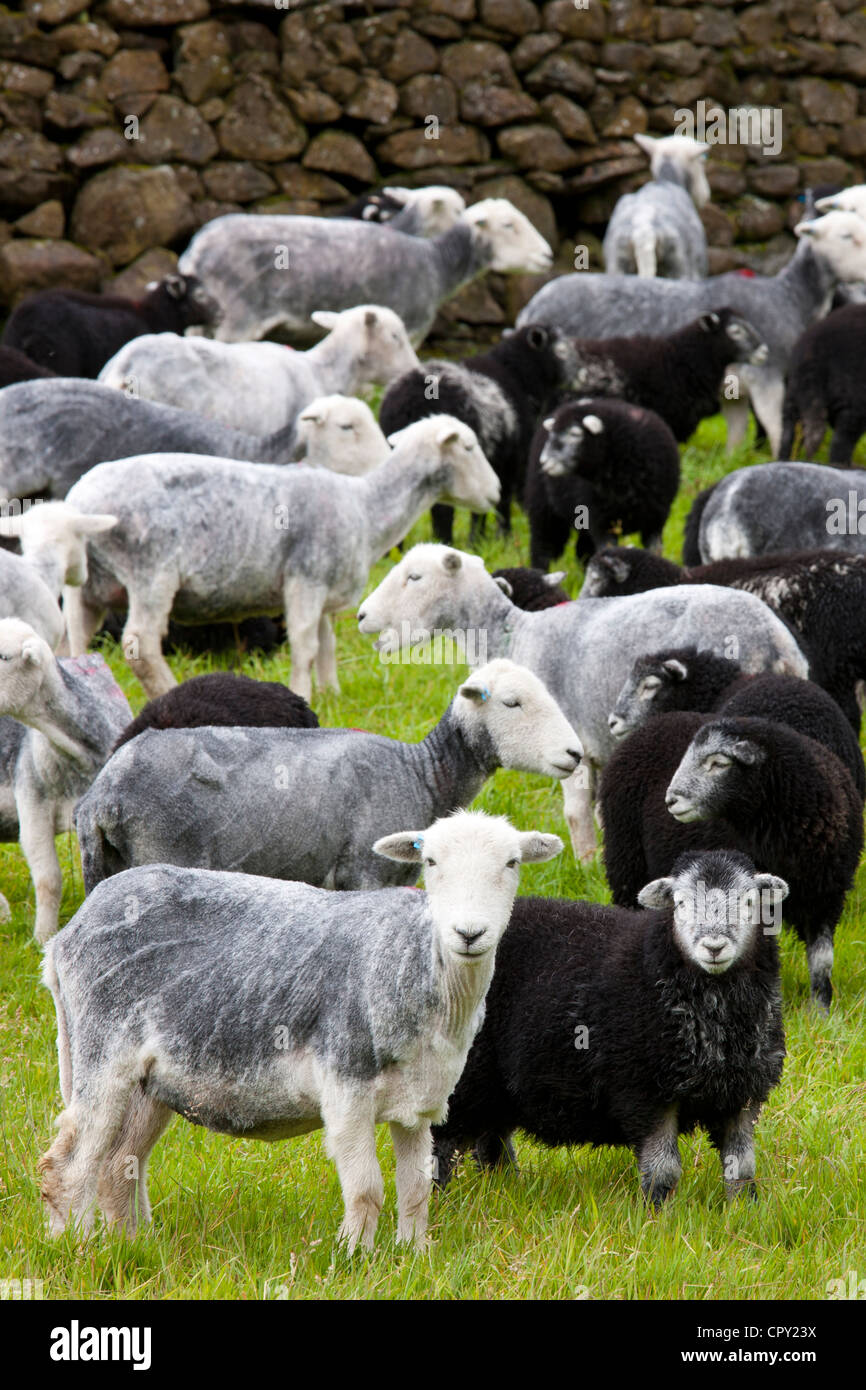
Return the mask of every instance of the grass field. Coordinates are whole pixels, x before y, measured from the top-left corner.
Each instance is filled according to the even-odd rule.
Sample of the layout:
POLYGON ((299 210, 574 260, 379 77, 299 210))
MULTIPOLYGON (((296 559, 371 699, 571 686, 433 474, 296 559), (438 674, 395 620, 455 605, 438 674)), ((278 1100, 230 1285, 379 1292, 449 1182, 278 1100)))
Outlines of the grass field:
MULTIPOLYGON (((177 1121, 154 1151, 150 1176, 154 1224, 131 1241, 98 1228, 87 1242, 46 1238, 35 1164, 50 1143, 59 1107, 53 1006, 39 979, 40 955, 32 939, 33 893, 18 846, 0 848, 0 886, 13 907, 12 923, 2 927, 0 1040, 0 1278, 42 1279, 45 1298, 132 1299, 405 1298, 432 1299, 823 1299, 829 1280, 866 1272, 866 869, 861 869, 836 936, 835 1001, 829 1021, 810 1007, 804 949, 787 930, 782 939, 782 976, 788 1056, 782 1081, 769 1100, 757 1131, 759 1201, 726 1207, 718 1161, 704 1135, 681 1140, 684 1174, 678 1191, 660 1215, 648 1215, 640 1197, 635 1162, 627 1150, 547 1150, 519 1136, 520 1175, 482 1177, 467 1160, 445 1194, 432 1200, 431 1244, 422 1255, 396 1248, 393 1165, 387 1129, 379 1137, 387 1193, 375 1254, 349 1257, 334 1243, 342 1208, 337 1178, 318 1134, 275 1145, 227 1139, 177 1121)), ((460 667, 382 665, 348 612, 337 623, 342 694, 313 698, 323 725, 350 725, 414 741, 437 721, 464 671, 460 667)), ((521 827, 554 830, 566 837, 559 787, 552 781, 499 771, 476 804, 508 815, 521 827)), ((679 558, 684 517, 696 492, 732 467, 722 451, 720 420, 706 422, 684 455, 683 486, 665 534, 665 554, 679 558)), ((522 870, 521 892, 607 901, 609 896, 600 863, 578 867, 568 851, 558 861, 522 870)), ((508 545, 496 539, 479 547, 489 565, 528 563, 527 531, 521 516, 508 545)), ((62 920, 69 920, 83 898, 80 868, 71 838, 60 841, 66 882, 62 920)), ((145 701, 116 645, 102 648, 136 712, 145 701)), ((243 662, 247 674, 285 680, 289 666, 284 654, 266 660, 255 654, 243 662)), ((210 668, 210 660, 170 659, 179 679, 210 668)), ((735 467, 762 460, 766 455, 744 447, 733 461, 735 467)), ((411 542, 430 538, 426 517, 409 537, 411 542)), ((458 520, 457 545, 466 545, 468 520, 458 520)), ((570 587, 577 593, 580 578, 569 557, 570 587)), ((377 584, 391 563, 386 559, 371 576, 377 584)))

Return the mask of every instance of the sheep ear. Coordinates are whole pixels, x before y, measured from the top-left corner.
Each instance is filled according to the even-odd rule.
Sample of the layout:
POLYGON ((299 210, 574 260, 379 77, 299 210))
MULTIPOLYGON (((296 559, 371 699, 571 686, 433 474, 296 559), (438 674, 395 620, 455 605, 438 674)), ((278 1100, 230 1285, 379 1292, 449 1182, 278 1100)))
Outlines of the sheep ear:
POLYGON ((670 674, 675 681, 682 681, 686 679, 688 674, 686 666, 678 660, 673 658, 666 660, 663 664, 663 669, 670 674))
POLYGON ((544 576, 543 582, 550 587, 554 587, 560 584, 567 576, 566 571, 556 571, 544 576))
POLYGON ((452 426, 446 426, 437 433, 436 440, 437 445, 441 448, 445 448, 446 446, 455 442, 459 439, 459 433, 458 429, 452 426))
POLYGON ((731 755, 738 761, 746 765, 756 765, 766 760, 766 753, 764 749, 750 740, 743 739, 735 741, 731 749, 731 755))
POLYGON ((25 663, 36 665, 41 665, 42 661, 42 645, 38 637, 35 636, 31 638, 25 639, 22 644, 20 656, 25 663))
POLYGON ((86 515, 82 514, 75 520, 75 526, 81 535, 96 535, 108 531, 118 524, 118 518, 110 514, 92 514, 86 515))
POLYGON ((767 873, 757 873, 754 879, 755 885, 762 892, 772 893, 774 902, 782 902, 788 895, 790 890, 786 881, 775 875, 767 873))
POLYGON ((478 705, 485 703, 490 697, 490 691, 489 686, 482 681, 477 681, 469 680, 459 689, 458 694, 478 705))
POLYGON ((160 282, 156 280, 148 281, 145 287, 145 293, 150 293, 158 288, 160 282))
POLYGON ((447 551, 443 558, 442 564, 445 571, 452 574, 457 572, 462 566, 462 556, 458 553, 454 551, 447 551))
POLYGON ((383 194, 405 206, 408 200, 411 190, 401 187, 393 186, 386 186, 381 191, 383 194))
POLYGON ((596 415, 590 414, 583 417, 582 422, 582 426, 590 433, 594 435, 599 435, 604 431, 603 421, 596 415))
POLYGON ((652 155, 656 142, 654 138, 639 132, 632 135, 635 142, 648 156, 652 155))
POLYGON ((333 311, 312 311, 310 317, 312 322, 328 330, 333 329, 340 315, 333 311))
POLYGON ((540 325, 533 325, 527 331, 526 341, 528 345, 532 350, 539 351, 546 347, 549 341, 549 331, 540 325))
POLYGON ((805 221, 798 224, 793 228, 794 232, 796 236, 815 237, 818 233, 818 220, 813 221, 805 221))
POLYGON ((644 908, 665 908, 673 901, 673 886, 674 880, 670 877, 662 877, 651 882, 641 889, 637 896, 638 903, 644 908))
POLYGON ((371 220, 375 218, 378 207, 376 204, 371 204, 364 208, 362 212, 362 220, 371 220))
POLYGON ((179 299, 183 297, 185 290, 185 283, 182 277, 178 275, 167 275, 163 282, 168 293, 172 298, 179 299))
POLYGON ((523 863, 545 862, 554 858, 562 852, 564 845, 560 837, 554 834, 546 834, 534 832, 521 832, 519 836, 521 855, 521 859, 523 863))
POLYGON ((364 319, 365 326, 368 330, 372 329, 378 320, 378 315, 374 309, 369 309, 365 312, 364 319))
POLYGON ((613 555, 605 555, 599 557, 599 561, 604 565, 618 582, 623 583, 628 579, 630 572, 630 568, 627 561, 620 557, 613 555))
POLYGON ((550 416, 545 419, 542 423, 545 430, 549 432, 553 430, 554 424, 554 417, 550 416))
POLYGON ((392 860, 403 862, 421 863, 423 848, 423 832, 401 832, 383 837, 376 841, 372 847, 374 853, 392 860))
POLYGON ((721 320, 719 314, 715 312, 708 312, 703 314, 699 318, 698 323, 701 330, 707 332, 711 332, 717 330, 721 324, 721 320))
POLYGON ((513 596, 513 588, 508 580, 501 576, 494 576, 494 581, 497 585, 507 597, 512 598, 513 596))

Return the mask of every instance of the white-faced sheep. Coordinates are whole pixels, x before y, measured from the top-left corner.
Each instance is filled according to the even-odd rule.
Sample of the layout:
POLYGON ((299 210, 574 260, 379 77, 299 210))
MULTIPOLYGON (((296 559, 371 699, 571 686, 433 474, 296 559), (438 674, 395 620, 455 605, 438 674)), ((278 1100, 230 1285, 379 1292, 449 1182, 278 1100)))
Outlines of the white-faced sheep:
POLYGON ((387 459, 391 450, 369 406, 357 398, 340 395, 316 397, 297 417, 295 458, 309 467, 326 468, 338 473, 361 476, 372 471, 387 459))
POLYGON ((627 1146, 634 1152, 646 1201, 659 1208, 682 1174, 677 1137, 701 1126, 719 1154, 727 1194, 754 1193, 755 1164, 753 1130, 761 1106, 780 1079, 785 1051, 780 995, 777 937, 764 926, 775 921, 787 887, 780 877, 757 871, 745 856, 731 852, 683 856, 668 876, 644 885, 639 900, 650 911, 631 911, 584 902, 518 898, 499 948, 495 976, 487 997, 485 1019, 448 1106, 447 1118, 433 1129, 440 1185, 447 1183, 457 1151, 471 1147, 486 1168, 514 1162, 511 1136, 518 1128, 549 1146, 588 1144, 627 1146))
POLYGON ((623 195, 618 201, 610 217, 603 244, 605 269, 608 273, 652 277, 703 279, 707 274, 707 237, 697 210, 709 202, 711 194, 704 170, 704 161, 711 147, 687 136, 677 135, 655 138, 639 133, 632 137, 650 159, 651 180, 635 192, 623 195))
POLYGON ((376 1152, 376 1124, 389 1123, 396 1159, 399 1240, 424 1244, 432 1165, 430 1124, 441 1119, 481 1020, 499 943, 517 891, 520 863, 549 860, 563 848, 557 836, 517 831, 504 819, 461 813, 429 827, 386 836, 375 843, 375 852, 404 864, 424 865, 426 892, 392 889, 362 894, 336 893, 244 875, 156 866, 130 871, 101 885, 47 951, 43 977, 56 1001, 62 1111, 57 1139, 39 1163, 52 1234, 74 1224, 89 1230, 94 1205, 130 1233, 150 1216, 146 1175, 149 1153, 174 1113, 218 1132, 273 1141, 324 1128, 326 1150, 336 1163, 346 1206, 340 1234, 349 1247, 372 1248, 384 1189, 376 1152))
POLYGON ((332 729, 175 728, 139 736, 116 753, 78 808, 77 820, 86 890, 121 870, 157 862, 246 872, 344 890, 380 888, 415 882, 417 867, 383 862, 370 853, 371 835, 409 821, 424 824, 470 803, 499 766, 563 779, 576 770, 582 751, 577 735, 537 676, 508 660, 498 660, 485 665, 461 685, 441 720, 420 743, 407 743, 356 730, 332 729))

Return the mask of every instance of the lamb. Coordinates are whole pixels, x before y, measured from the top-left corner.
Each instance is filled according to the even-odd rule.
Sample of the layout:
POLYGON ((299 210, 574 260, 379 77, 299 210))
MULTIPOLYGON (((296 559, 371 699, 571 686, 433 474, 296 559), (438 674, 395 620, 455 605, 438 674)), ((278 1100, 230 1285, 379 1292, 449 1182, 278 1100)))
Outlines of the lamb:
POLYGON ((531 611, 538 611, 571 601, 570 596, 561 585, 566 576, 565 571, 546 573, 538 569, 526 567, 507 567, 493 571, 492 576, 515 606, 531 611))
MULTIPOLYGON (((387 436, 434 412, 452 414, 473 429, 501 484, 501 521, 507 533, 511 528, 510 503, 514 491, 522 483, 528 451, 539 417, 549 400, 563 388, 571 376, 572 350, 560 334, 537 327, 529 327, 502 339, 491 351, 457 362, 427 360, 393 382, 382 400, 379 419, 381 427, 387 436)), ((440 510, 433 518, 435 536, 450 542, 453 532, 453 511, 440 510)))
POLYGON ((402 320, 415 347, 429 332, 440 304, 484 272, 545 272, 553 264, 550 248, 526 217, 504 199, 485 199, 464 210, 454 227, 429 240, 366 220, 233 213, 213 219, 197 232, 178 263, 182 273, 197 275, 218 299, 224 314, 212 335, 226 342, 259 339, 276 327, 294 334, 306 334, 313 309, 343 310, 364 302, 388 305, 402 320))
POLYGON ((788 887, 777 875, 757 871, 747 857, 731 851, 681 856, 667 876, 645 885, 639 896, 645 911, 542 898, 517 898, 500 947, 483 1023, 449 1103, 447 1116, 433 1131, 438 1180, 443 1187, 451 1175, 456 1151, 472 1147, 485 1168, 515 1163, 511 1135, 518 1127, 548 1146, 584 1144, 629 1146, 635 1154, 644 1198, 656 1209, 669 1197, 681 1175, 677 1136, 702 1126, 719 1154, 727 1197, 755 1195, 753 1129, 761 1107, 780 1078, 785 1054, 776 935, 761 924, 775 919, 788 887))
POLYGON ((638 659, 618 695, 608 720, 614 738, 621 740, 649 720, 672 710, 714 712, 721 717, 757 716, 783 723, 829 748, 846 767, 862 800, 866 797, 866 770, 858 739, 835 700, 811 680, 804 681, 790 676, 767 673, 744 675, 737 661, 692 647, 675 649, 668 648, 638 659))
POLYGON ((56 375, 52 371, 41 366, 34 362, 24 353, 15 348, 0 346, 0 388, 19 382, 56 375))
POLYGON ((750 322, 729 308, 701 314, 695 321, 663 337, 645 334, 601 339, 579 339, 574 345, 578 365, 570 384, 571 393, 596 396, 614 396, 654 411, 666 422, 679 442, 688 440, 702 419, 717 413, 725 377, 733 363, 761 365, 767 360, 768 348, 750 322))
POLYGON ((27 623, 54 651, 61 643, 65 634, 65 623, 55 595, 37 572, 20 557, 0 547, 0 618, 17 617, 27 623))
POLYGON ((588 398, 562 405, 537 429, 530 448, 524 503, 529 520, 531 564, 544 570, 564 550, 573 534, 577 557, 584 558, 619 535, 639 530, 643 544, 656 550, 661 548, 662 532, 680 484, 680 457, 676 439, 664 421, 652 411, 622 401, 588 398))
POLYGON ((398 543, 433 501, 442 497, 482 512, 496 506, 500 487, 471 430, 450 417, 435 416, 400 433, 387 460, 366 477, 353 478, 303 466, 288 469, 178 453, 131 457, 101 464, 78 482, 69 493, 69 504, 85 512, 110 507, 119 525, 89 542, 90 574, 84 586, 65 591, 64 602, 71 650, 84 652, 106 609, 128 599, 128 615, 123 637, 125 656, 150 697, 164 693, 176 683, 160 649, 169 616, 188 624, 285 613, 293 662, 289 686, 309 701, 314 662, 319 683, 338 689, 335 641, 329 615, 359 601, 372 565, 398 543))
POLYGON ((854 448, 866 429, 866 405, 863 401, 863 361, 866 354, 866 304, 851 304, 835 310, 824 319, 813 325, 801 336, 792 353, 783 406, 783 429, 778 457, 785 460, 794 459, 795 430, 802 424, 802 448, 806 458, 812 458, 821 444, 827 425, 834 430, 829 456, 830 464, 851 465, 854 448))
POLYGON ((65 622, 58 603, 64 585, 80 583, 86 570, 86 536, 104 531, 114 525, 115 517, 102 515, 83 517, 61 503, 28 508, 24 513, 0 515, 0 535, 20 540, 22 556, 0 548, 0 618, 15 617, 26 623, 55 650, 61 647, 65 637, 65 622))
MULTIPOLYGON (((27 623, 15 618, 0 619, 0 768, 2 772, 0 838, 6 842, 19 840, 33 879, 36 901, 35 938, 42 944, 57 930, 63 877, 55 848, 55 835, 72 828, 72 812, 77 801, 108 756, 115 739, 132 717, 128 703, 100 655, 58 660, 47 642, 27 623)), ((8 906, 2 898, 0 904, 8 916, 8 906)))
POLYGON ((832 995, 833 934, 855 874, 863 844, 863 803, 845 767, 829 749, 794 729, 768 719, 668 713, 635 730, 609 762, 602 779, 600 803, 605 833, 604 863, 615 903, 629 906, 649 875, 668 872, 681 853, 734 848, 748 855, 760 854, 771 872, 784 876, 791 889, 785 916, 806 945, 812 995, 823 1009, 829 1008, 832 995))
POLYGON ((393 230, 425 237, 434 237, 445 232, 458 222, 466 207, 465 200, 457 191, 447 186, 430 185, 422 188, 414 189, 396 186, 390 186, 361 196, 338 213, 342 217, 354 217, 386 224, 393 230))
POLYGON ((220 671, 194 676, 146 704, 115 741, 113 752, 148 729, 200 728, 204 726, 314 728, 319 726, 318 717, 304 699, 277 682, 256 680, 245 675, 220 671))
POLYGON ((866 185, 862 184, 843 189, 819 198, 815 202, 815 208, 820 213, 826 213, 834 210, 847 211, 855 214, 866 219, 866 185))
POLYGON ((145 297, 137 302, 124 298, 64 289, 43 290, 25 297, 11 312, 2 335, 3 345, 21 350, 31 361, 63 377, 96 377, 106 362, 129 340, 140 334, 168 331, 179 335, 193 325, 211 326, 219 321, 219 306, 194 275, 170 274, 149 286, 145 297))
POLYGON ((326 1150, 336 1162, 346 1207, 340 1235, 349 1248, 372 1248, 383 1197, 374 1126, 389 1123, 396 1156, 399 1240, 424 1244, 432 1164, 430 1123, 441 1119, 483 1014, 499 941, 516 895, 520 863, 547 861, 563 849, 557 836, 515 830, 505 819, 462 813, 425 828, 379 838, 373 849, 402 864, 425 864, 426 893, 395 889, 359 895, 326 893, 303 884, 160 865, 131 871, 99 887, 46 953, 43 977, 56 1001, 62 1111, 58 1137, 39 1163, 52 1235, 78 1223, 88 1231, 96 1202, 109 1223, 123 1224, 129 1234, 150 1215, 145 1174, 150 1151, 174 1112, 218 1132, 272 1140, 324 1128, 326 1150))
POLYGON ((683 569, 668 561, 632 547, 598 552, 588 565, 581 597, 623 596, 665 586, 689 583, 721 584, 757 595, 791 627, 810 662, 810 678, 832 696, 858 735, 861 721, 860 692, 866 677, 866 557, 829 550, 796 552, 720 560, 706 565, 683 569))
POLYGON ((708 273, 706 234, 697 210, 709 202, 711 195, 703 165, 711 147, 689 137, 675 135, 656 139, 639 132, 632 137, 650 159, 652 179, 634 193, 626 194, 619 199, 610 217, 603 245, 605 269, 608 273, 649 277, 703 279, 708 273))
POLYGON ((835 212, 794 228, 801 240, 793 259, 774 277, 745 277, 734 271, 700 281, 615 276, 583 272, 557 278, 544 285, 518 315, 517 326, 542 322, 574 336, 606 337, 633 333, 669 333, 693 321, 699 314, 724 304, 743 314, 769 349, 765 365, 747 369, 755 414, 766 429, 775 453, 779 449, 785 371, 794 345, 804 330, 828 311, 836 283, 866 280, 866 227, 853 213, 835 212))
POLYGON ((711 586, 683 586, 622 600, 590 600, 533 613, 516 608, 484 568, 482 559, 439 545, 419 545, 411 549, 362 603, 357 619, 362 634, 381 634, 375 645, 383 657, 424 642, 435 629, 485 632, 487 657, 506 656, 536 672, 578 733, 585 754, 580 770, 563 784, 566 817, 577 857, 586 858, 596 853, 591 808, 595 775, 614 749, 607 716, 636 656, 666 643, 724 650, 735 645, 744 670, 776 669, 780 672, 806 677, 809 666, 787 627, 754 596, 711 586))
POLYGON ((390 447, 369 406, 364 402, 355 398, 335 394, 316 398, 300 412, 296 425, 296 458, 308 467, 326 468, 338 473, 361 476, 372 471, 389 457, 390 447))
POLYGON ((353 729, 175 728, 141 734, 115 754, 78 808, 77 822, 86 892, 110 875, 148 863, 240 871, 346 891, 412 885, 417 879, 417 865, 384 863, 371 854, 371 826, 387 832, 408 820, 421 825, 470 804, 499 766, 563 779, 577 768, 582 750, 577 735, 539 679, 510 660, 497 660, 482 667, 462 685, 440 721, 420 743, 410 744, 353 729))
POLYGON ((140 336, 125 346, 106 363, 99 375, 99 381, 145 399, 203 415, 235 430, 262 436, 287 428, 316 397, 338 394, 355 395, 367 384, 385 385, 419 363, 403 324, 391 309, 365 304, 337 313, 314 310, 311 319, 328 334, 305 353, 274 343, 224 343, 201 337, 182 337, 167 333, 140 336))

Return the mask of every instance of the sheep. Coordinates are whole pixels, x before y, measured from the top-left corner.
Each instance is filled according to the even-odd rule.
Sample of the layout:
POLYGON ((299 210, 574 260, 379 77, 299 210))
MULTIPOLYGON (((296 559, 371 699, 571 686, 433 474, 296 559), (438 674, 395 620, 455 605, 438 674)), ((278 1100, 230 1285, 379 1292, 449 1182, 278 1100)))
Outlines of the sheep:
POLYGON ((205 726, 311 728, 319 727, 319 719, 304 699, 277 682, 256 680, 245 675, 220 671, 194 676, 146 704, 115 741, 113 752, 148 729, 200 728, 205 726))
POLYGON ((129 706, 101 656, 88 655, 75 659, 57 659, 48 643, 27 623, 17 618, 0 619, 0 766, 2 770, 0 839, 7 842, 19 840, 34 882, 36 904, 35 937, 42 944, 57 930, 63 880, 55 846, 55 835, 72 828, 73 807, 110 753, 114 740, 131 718, 129 706))
POLYGON ((836 210, 851 212, 866 219, 866 185, 859 184, 818 198, 815 202, 815 209, 820 213, 825 213, 836 210))
POLYGON ((538 611, 571 601, 570 596, 560 585, 566 577, 565 571, 546 573, 537 569, 525 567, 507 567, 493 571, 492 576, 515 606, 531 611, 538 611))
POLYGON ((635 192, 621 196, 610 217, 603 244, 605 269, 608 273, 652 277, 703 279, 708 273, 706 234, 697 210, 709 202, 711 195, 704 170, 704 161, 711 147, 689 137, 675 135, 656 139, 639 132, 632 137, 650 159, 652 179, 635 192))
POLYGON ((71 489, 68 503, 85 512, 110 507, 119 525, 88 543, 91 572, 83 587, 65 590, 64 603, 71 650, 84 652, 105 611, 127 594, 128 612, 123 638, 125 656, 150 697, 161 694, 176 683, 160 649, 169 616, 188 624, 285 613, 291 649, 291 689, 310 700, 314 662, 319 684, 338 688, 335 641, 329 615, 358 602, 372 565, 400 541, 432 502, 441 497, 483 512, 496 506, 500 487, 471 430, 450 416, 435 416, 400 433, 387 460, 365 477, 352 478, 302 466, 288 469, 185 454, 154 454, 117 460, 95 467, 71 489))
POLYGON ((564 779, 577 769, 582 751, 577 735, 539 679, 513 662, 499 659, 480 668, 459 689, 441 720, 420 743, 411 744, 352 729, 175 728, 141 734, 116 753, 78 807, 76 825, 81 845, 85 891, 121 870, 157 862, 252 873, 346 891, 413 885, 417 866, 383 863, 370 853, 371 835, 411 820, 422 825, 470 803, 498 766, 564 779))
POLYGON ((41 366, 34 362, 24 353, 14 348, 0 346, 0 388, 19 382, 56 375, 52 371, 41 366))
POLYGON ((578 365, 571 378, 570 391, 574 394, 617 397, 654 411, 667 423, 679 443, 688 440, 703 418, 717 414, 724 378, 732 363, 761 365, 767 360, 768 348, 750 322, 729 308, 703 313, 695 321, 663 337, 644 334, 603 339, 581 339, 573 344, 578 365))
POLYGON ((312 310, 322 307, 337 311, 368 302, 390 306, 402 319, 415 347, 431 329, 438 307, 462 286, 488 270, 507 273, 548 271, 553 261, 550 248, 526 217, 504 199, 485 199, 464 210, 454 227, 429 240, 366 220, 233 213, 213 219, 196 233, 178 263, 182 273, 196 275, 218 297, 223 315, 212 336, 227 342, 262 338, 275 327, 298 335, 307 332, 312 310))
POLYGON ((828 425, 834 432, 829 454, 830 464, 851 465, 853 450, 866 428, 866 407, 863 403, 863 362, 866 351, 866 304, 851 304, 836 310, 806 330, 796 344, 791 357, 783 408, 783 429, 779 452, 780 459, 792 460, 795 430, 802 423, 802 448, 807 458, 813 457, 821 443, 828 425))
POLYGON ((0 515, 0 536, 20 541, 21 556, 0 548, 0 618, 15 617, 27 623, 55 650, 62 646, 65 635, 65 622, 58 603, 64 585, 80 583, 86 568, 86 536, 104 531, 114 525, 114 517, 105 515, 83 516, 62 504, 51 503, 29 508, 22 513, 0 515))
POLYGON ((339 216, 360 218, 364 220, 387 224, 392 230, 425 237, 434 237, 445 232, 458 222, 466 207, 465 200, 457 191, 447 186, 431 185, 416 189, 394 186, 386 187, 378 191, 362 195, 340 211, 339 216))
POLYGON ((749 386, 756 415, 766 429, 775 453, 780 443, 784 377, 791 351, 804 329, 827 312, 836 282, 866 280, 866 227, 853 213, 835 212, 794 228, 801 240, 791 261, 774 277, 748 277, 732 272, 698 281, 616 276, 584 272, 556 278, 543 286, 518 315, 517 326, 542 322, 575 336, 604 337, 635 332, 668 333, 685 326, 703 312, 724 304, 743 314, 769 349, 765 365, 748 368, 749 386))
POLYGON ((618 695, 608 720, 613 737, 621 740, 650 719, 673 710, 712 712, 725 717, 756 716, 782 722, 829 748, 846 767, 862 800, 866 797, 866 770, 858 739, 835 700, 812 680, 768 673, 744 675, 737 661, 692 647, 669 648, 638 658, 618 695))
MULTIPOLYGON (((427 360, 391 383, 381 403, 379 421, 386 436, 434 412, 450 413, 470 426, 501 481, 501 522, 506 532, 511 531, 510 503, 513 492, 522 483, 529 447, 542 410, 569 380, 572 358, 570 346, 560 333, 537 327, 529 327, 502 339, 492 350, 458 362, 427 360)), ((434 511, 433 528, 437 538, 450 542, 453 532, 453 510, 434 511)))
POLYGON ((861 721, 860 690, 866 678, 866 557, 832 550, 776 553, 760 556, 719 560, 706 565, 684 568, 635 548, 622 547, 596 553, 587 568, 581 597, 623 596, 669 585, 692 583, 722 584, 757 595, 791 627, 810 662, 810 678, 833 697, 858 735, 861 721))
POLYGON ((26 623, 55 651, 65 636, 65 624, 56 596, 37 572, 19 556, 0 548, 0 618, 17 617, 26 623))
POLYGON ((604 860, 614 902, 630 906, 648 876, 668 872, 680 853, 725 848, 761 855, 769 870, 785 878, 791 889, 785 916, 806 946, 812 995, 821 1008, 828 1009, 832 996, 833 933, 855 874, 863 844, 863 803, 845 767, 830 749, 790 727, 765 718, 673 713, 660 715, 630 735, 609 762, 602 777, 600 803, 605 835, 604 860))
POLYGON ((361 476, 372 471, 389 457, 390 447, 369 406, 356 398, 336 394, 316 398, 300 412, 296 425, 296 458, 308 467, 326 468, 338 473, 361 476))
POLYGON ((310 318, 328 334, 305 353, 274 343, 224 343, 201 337, 180 337, 174 334, 145 335, 130 342, 105 364, 98 380, 138 397, 198 413, 236 430, 259 436, 287 428, 316 397, 338 394, 355 395, 367 384, 384 385, 419 363, 402 322, 391 309, 365 304, 337 313, 316 310, 310 318))
POLYGON ((423 642, 434 629, 452 629, 463 633, 484 632, 487 657, 507 656, 537 673, 578 733, 585 754, 579 773, 563 783, 565 813, 577 858, 588 858, 596 852, 591 810, 595 775, 614 749, 607 716, 636 656, 664 643, 735 650, 745 670, 770 669, 805 677, 809 666, 787 627, 758 598, 722 588, 685 586, 620 600, 580 601, 533 614, 516 608, 485 569, 481 559, 444 546, 426 544, 413 547, 361 604, 357 617, 361 634, 379 634, 376 645, 382 659, 423 642))
POLYGON ((27 296, 11 312, 2 335, 3 345, 21 350, 33 362, 62 376, 93 378, 122 345, 139 334, 166 331, 181 335, 189 325, 213 326, 219 319, 220 308, 195 276, 171 274, 152 284, 141 301, 64 289, 47 289, 27 296))
POLYGON ((727 1197, 756 1194, 753 1128, 761 1107, 780 1078, 785 1054, 776 934, 764 924, 775 921, 788 887, 778 875, 761 872, 741 853, 682 855, 667 876, 645 885, 639 895, 644 911, 546 898, 517 898, 500 946, 483 1022, 449 1102, 447 1117, 433 1128, 434 1154, 440 1187, 449 1180, 457 1151, 474 1146, 480 1164, 491 1168, 516 1163, 510 1137, 518 1127, 548 1146, 584 1144, 628 1146, 635 1153, 644 1197, 657 1210, 670 1195, 681 1175, 678 1136, 701 1126, 719 1153, 727 1197))
POLYGON ((480 1023, 500 939, 517 891, 520 863, 548 861, 563 849, 556 835, 516 831, 506 819, 464 812, 430 826, 378 838, 374 851, 401 864, 424 864, 426 892, 389 889, 363 895, 326 893, 304 884, 161 865, 132 870, 98 887, 47 952, 42 976, 56 1002, 62 1111, 57 1139, 39 1163, 52 1235, 77 1223, 89 1230, 93 1205, 132 1234, 139 1219, 149 1221, 146 1174, 149 1153, 174 1111, 217 1132, 273 1140, 324 1128, 326 1151, 336 1162, 346 1207, 339 1238, 370 1250, 384 1196, 374 1126, 388 1122, 395 1150, 399 1240, 424 1244, 432 1164, 430 1123, 440 1120, 480 1023))
POLYGON ((615 536, 639 530, 644 545, 660 550, 662 532, 680 484, 680 457, 676 439, 664 421, 652 411, 622 401, 588 398, 562 405, 536 430, 530 449, 524 503, 529 520, 531 564, 545 570, 574 535, 577 557, 586 557, 615 536))

